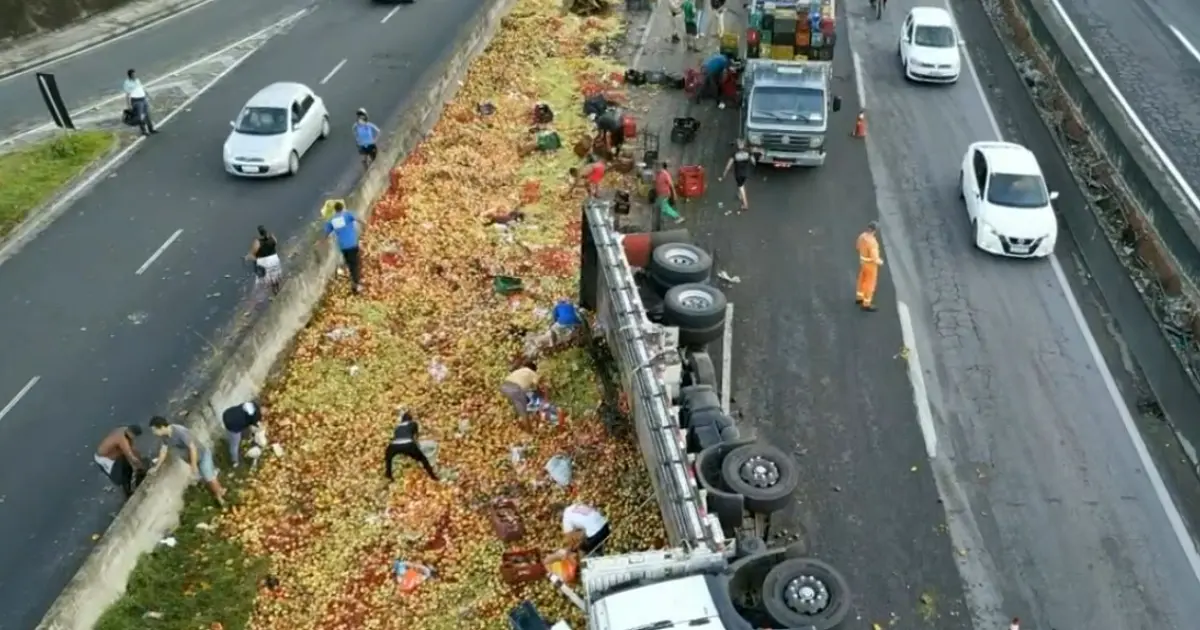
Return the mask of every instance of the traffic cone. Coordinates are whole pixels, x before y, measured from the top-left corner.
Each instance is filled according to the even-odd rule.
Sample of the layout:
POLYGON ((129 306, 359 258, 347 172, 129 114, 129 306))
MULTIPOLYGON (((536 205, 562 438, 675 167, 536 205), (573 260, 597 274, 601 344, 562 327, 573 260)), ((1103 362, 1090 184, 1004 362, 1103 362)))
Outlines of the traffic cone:
POLYGON ((851 137, 860 138, 865 138, 867 134, 867 123, 864 110, 861 110, 857 116, 854 129, 851 137))
POLYGON ((1010 625, 1010 626, 1009 630, 1019 630, 1019 618, 1014 617, 1010 625))

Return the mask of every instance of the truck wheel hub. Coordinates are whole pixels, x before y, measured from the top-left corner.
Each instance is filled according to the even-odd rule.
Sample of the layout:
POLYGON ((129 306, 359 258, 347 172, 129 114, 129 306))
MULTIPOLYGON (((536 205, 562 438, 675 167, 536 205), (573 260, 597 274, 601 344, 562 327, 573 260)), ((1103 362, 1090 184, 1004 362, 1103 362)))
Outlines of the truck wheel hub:
POLYGON ((697 290, 683 291, 679 297, 679 301, 681 305, 690 310, 703 310, 711 307, 713 303, 711 298, 706 292, 697 290))
POLYGON ((740 468, 740 475, 745 482, 757 488, 768 488, 777 484, 780 477, 778 466, 771 460, 761 457, 753 457, 746 461, 740 468))
POLYGON ((792 579, 787 585, 784 592, 784 599, 787 606, 794 611, 801 614, 810 615, 819 613, 828 607, 830 598, 828 589, 824 583, 816 577, 808 575, 801 575, 792 579))

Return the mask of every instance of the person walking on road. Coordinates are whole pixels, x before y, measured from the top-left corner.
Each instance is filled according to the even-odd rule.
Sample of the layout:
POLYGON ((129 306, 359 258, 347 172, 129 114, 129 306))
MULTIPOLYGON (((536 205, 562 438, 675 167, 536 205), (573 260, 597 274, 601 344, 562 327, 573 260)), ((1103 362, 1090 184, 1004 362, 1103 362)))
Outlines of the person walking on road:
MULTIPOLYGON (((232 467, 237 467, 240 463, 240 445, 243 439, 251 436, 263 430, 261 409, 254 401, 249 401, 227 408, 222 415, 222 423, 225 428, 231 462, 232 467)), ((265 441, 265 437, 260 438, 265 441)))
POLYGON ((358 151, 361 156, 364 169, 369 168, 377 156, 378 150, 377 144, 380 133, 380 129, 374 124, 369 121, 367 111, 361 107, 356 113, 356 121, 353 127, 353 131, 358 151))
POLYGON ((678 223, 684 222, 683 218, 675 209, 673 204, 676 196, 673 178, 670 172, 668 163, 664 161, 660 164, 660 168, 655 177, 653 205, 656 205, 661 215, 665 215, 678 223))
POLYGON ((361 290, 361 258, 360 258, 358 221, 354 215, 346 209, 343 202, 337 200, 334 204, 334 212, 330 219, 326 222, 324 230, 326 236, 334 235, 350 276, 353 293, 358 294, 361 290))
POLYGON ((431 479, 438 481, 438 477, 427 457, 421 449, 419 439, 419 425, 410 412, 404 409, 399 409, 399 421, 394 430, 392 438, 385 451, 385 474, 389 481, 393 479, 393 460, 400 455, 407 456, 420 464, 431 479))
POLYGON ((740 203, 740 209, 744 211, 748 210, 748 202, 745 185, 749 175, 752 158, 746 147, 744 139, 737 139, 734 153, 729 159, 719 180, 720 182, 733 169, 738 196, 740 203))
POLYGON ((150 422, 151 430, 162 442, 155 468, 161 468, 173 451, 188 463, 192 476, 204 482, 220 506, 225 507, 224 497, 226 492, 217 478, 217 472, 210 449, 195 438, 191 431, 182 425, 169 423, 166 419, 160 416, 154 416, 150 422))
POLYGON ((277 239, 261 224, 257 229, 257 236, 252 244, 246 259, 253 262, 256 279, 256 284, 260 287, 268 287, 273 295, 279 294, 282 273, 281 261, 278 255, 278 246, 277 239))
POLYGON ((127 499, 131 496, 146 474, 146 468, 137 451, 135 441, 142 433, 142 428, 136 424, 114 428, 99 444, 93 458, 95 462, 116 486, 122 489, 127 499))
POLYGON ((699 51, 700 47, 699 38, 700 38, 698 20, 699 22, 699 15, 697 7, 694 0, 684 0, 681 6, 685 28, 686 42, 685 41, 687 51, 699 51))
POLYGON ((877 221, 871 221, 867 226, 865 231, 859 235, 856 245, 859 257, 860 267, 857 281, 856 294, 856 302, 863 310, 870 311, 878 310, 873 303, 873 299, 876 288, 879 268, 883 266, 878 239, 878 225, 877 221))
POLYGON ((131 68, 127 72, 127 77, 123 84, 123 89, 126 99, 127 108, 134 114, 143 135, 147 135, 157 133, 151 117, 148 93, 140 80, 136 75, 135 70, 131 68))

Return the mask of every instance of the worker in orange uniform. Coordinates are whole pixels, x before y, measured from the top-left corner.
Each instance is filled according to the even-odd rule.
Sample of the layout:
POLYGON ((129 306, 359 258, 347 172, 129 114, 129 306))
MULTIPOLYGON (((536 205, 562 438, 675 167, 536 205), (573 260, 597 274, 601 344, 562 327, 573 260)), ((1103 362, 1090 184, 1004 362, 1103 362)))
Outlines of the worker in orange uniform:
POLYGON ((856 290, 856 302, 863 310, 870 311, 878 310, 873 303, 873 298, 876 288, 879 268, 883 265, 878 238, 878 225, 877 221, 871 221, 864 232, 857 239, 856 247, 859 256, 860 264, 856 290))

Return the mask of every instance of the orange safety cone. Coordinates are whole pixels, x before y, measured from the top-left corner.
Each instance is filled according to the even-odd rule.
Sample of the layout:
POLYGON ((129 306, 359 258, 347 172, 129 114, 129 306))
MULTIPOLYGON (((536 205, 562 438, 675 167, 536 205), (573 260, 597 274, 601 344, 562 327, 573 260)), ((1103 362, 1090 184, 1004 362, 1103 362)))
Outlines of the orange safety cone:
POLYGON ((861 110, 857 116, 854 129, 851 137, 860 138, 865 138, 867 134, 867 123, 865 115, 865 110, 861 110))

